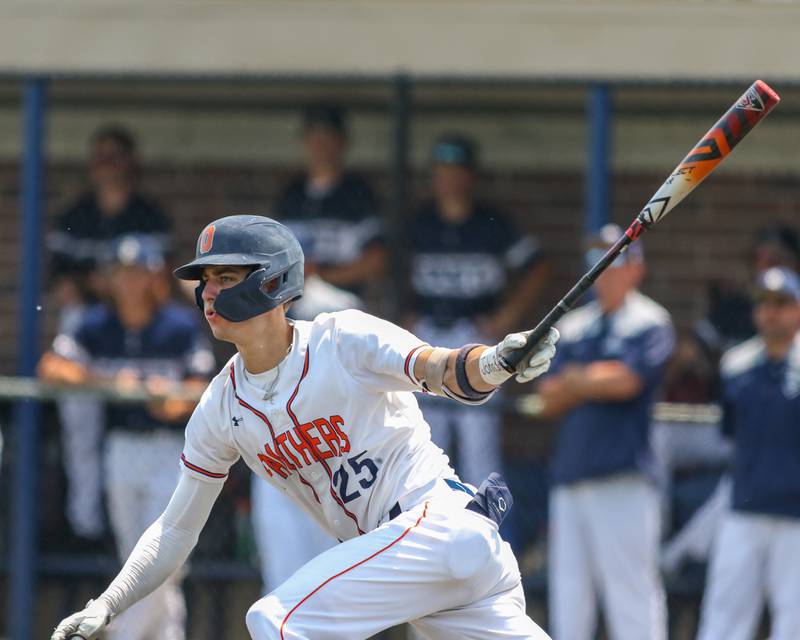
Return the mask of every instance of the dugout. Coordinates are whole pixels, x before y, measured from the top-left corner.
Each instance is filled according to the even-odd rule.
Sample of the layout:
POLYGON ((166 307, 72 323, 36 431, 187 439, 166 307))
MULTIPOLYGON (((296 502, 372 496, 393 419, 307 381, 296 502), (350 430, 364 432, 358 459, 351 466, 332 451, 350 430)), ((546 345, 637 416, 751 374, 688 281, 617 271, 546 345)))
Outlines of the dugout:
MULTIPOLYGON (((482 143, 484 192, 511 212, 521 226, 534 232, 553 255, 556 276, 543 307, 556 300, 576 276, 581 250, 576 238, 607 220, 628 221, 695 140, 757 75, 774 84, 784 100, 765 125, 665 222, 665 227, 645 237, 650 273, 644 290, 669 308, 679 325, 687 328, 704 309, 704 283, 722 275, 745 281, 750 238, 763 217, 795 225, 798 218, 798 98, 791 32, 783 46, 777 30, 789 29, 798 16, 789 6, 771 10, 748 2, 727 13, 717 6, 700 15, 690 2, 652 8, 588 8, 588 1, 560 11, 551 2, 530 10, 505 0, 492 18, 463 1, 425 16, 391 2, 369 12, 358 2, 341 2, 342 16, 315 2, 316 17, 325 16, 323 43, 351 41, 360 26, 375 39, 359 47, 308 47, 311 19, 284 3, 272 1, 274 48, 253 51, 229 36, 261 14, 242 2, 220 22, 231 50, 181 50, 172 44, 159 54, 174 65, 162 65, 133 46, 140 29, 156 29, 153 42, 209 33, 221 14, 208 6, 179 26, 177 9, 169 3, 159 11, 149 8, 138 18, 119 3, 104 17, 90 19, 91 2, 72 10, 3 8, 4 51, 15 49, 0 75, 0 232, 6 250, 0 256, 0 298, 8 320, 0 324, 0 375, 31 375, 37 354, 54 331, 54 315, 43 287, 41 237, 50 217, 81 188, 86 141, 93 127, 108 121, 123 122, 139 136, 144 166, 143 184, 178 221, 178 252, 190 252, 196 227, 223 211, 261 208, 299 164, 298 109, 312 101, 334 101, 348 108, 352 119, 351 165, 367 176, 381 196, 383 217, 398 239, 409 207, 425 193, 427 153, 434 137, 444 129, 466 129, 482 143), (455 23, 448 47, 412 50, 389 25, 400 18, 409 30, 428 28, 426 43, 455 23), (123 29, 122 46, 100 48, 95 59, 74 45, 99 29, 123 29), (722 41, 728 28, 739 37, 699 65, 687 42, 722 41), (281 28, 303 35, 305 54, 275 33, 281 28), (511 29, 515 18, 522 27, 537 19, 536 38, 511 29), (531 41, 517 53, 501 46, 504 38, 531 41), (30 46, 37 38, 49 44, 36 56, 30 46), (595 65, 591 51, 609 51, 595 65), (464 44, 483 41, 475 54, 464 44)), ((81 566, 72 559, 40 555, 39 534, 49 521, 36 511, 57 477, 36 472, 42 462, 58 466, 50 426, 32 401, 3 401, 4 454, 0 488, 0 541, 5 559, 2 593, 10 599, 4 632, 16 640, 34 636, 35 578, 58 581, 81 566)), ((534 435, 515 417, 506 428, 515 456, 543 459, 548 443, 546 430, 534 435)), ((214 559, 195 574, 200 581, 253 580, 245 565, 214 559)), ((387 316, 398 317, 397 298, 390 294, 402 271, 397 266, 376 299, 387 316)), ((98 562, 95 575, 105 577, 115 564, 98 562)), ((394 242, 395 265, 402 264, 403 246, 394 242)))

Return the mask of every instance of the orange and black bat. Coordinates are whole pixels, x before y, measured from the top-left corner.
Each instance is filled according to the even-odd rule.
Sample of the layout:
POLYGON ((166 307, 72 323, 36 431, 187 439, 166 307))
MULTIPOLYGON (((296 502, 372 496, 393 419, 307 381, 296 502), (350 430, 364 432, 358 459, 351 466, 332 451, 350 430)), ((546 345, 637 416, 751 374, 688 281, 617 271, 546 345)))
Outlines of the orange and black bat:
POLYGON ((701 139, 675 169, 643 208, 625 232, 598 262, 582 277, 533 330, 527 339, 525 347, 514 352, 505 358, 506 369, 510 371, 532 351, 549 330, 575 303, 591 286, 602 272, 638 237, 662 218, 681 201, 711 173, 731 152, 736 145, 776 106, 780 99, 777 93, 761 80, 757 80, 730 108, 701 139))

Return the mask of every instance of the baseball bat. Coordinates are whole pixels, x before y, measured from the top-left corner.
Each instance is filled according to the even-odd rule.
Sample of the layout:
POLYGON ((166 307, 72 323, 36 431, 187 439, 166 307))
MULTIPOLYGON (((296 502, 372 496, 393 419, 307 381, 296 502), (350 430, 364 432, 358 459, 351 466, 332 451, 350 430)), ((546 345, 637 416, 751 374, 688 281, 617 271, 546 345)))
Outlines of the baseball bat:
POLYGON ((634 241, 668 213, 708 176, 731 152, 734 148, 780 101, 779 95, 763 81, 757 79, 701 139, 675 169, 643 208, 624 233, 607 252, 568 292, 548 313, 531 332, 523 348, 516 350, 504 358, 502 364, 511 373, 515 372, 516 365, 532 353, 540 341, 590 287, 601 273, 634 241))

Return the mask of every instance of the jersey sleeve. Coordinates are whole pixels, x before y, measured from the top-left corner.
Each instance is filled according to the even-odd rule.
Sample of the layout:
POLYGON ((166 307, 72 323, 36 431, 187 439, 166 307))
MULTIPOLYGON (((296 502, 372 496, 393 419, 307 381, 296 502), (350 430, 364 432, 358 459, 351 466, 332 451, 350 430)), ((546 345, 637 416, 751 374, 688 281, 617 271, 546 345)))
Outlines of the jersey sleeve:
POLYGON ((422 390, 421 383, 414 377, 413 370, 416 358, 421 350, 429 345, 408 331, 387 321, 356 310, 349 310, 335 314, 336 322, 335 336, 339 357, 348 372, 356 381, 369 390, 377 392, 422 390))
POLYGON ((237 449, 229 440, 223 428, 227 424, 221 408, 223 386, 216 379, 207 389, 189 420, 186 430, 184 448, 180 458, 183 471, 191 476, 207 482, 223 482, 227 478, 230 467, 238 461, 240 455, 237 449))
POLYGON ((647 329, 627 340, 620 359, 643 380, 645 385, 649 387, 659 382, 667 362, 673 351, 675 344, 675 335, 671 323, 663 323, 647 329))

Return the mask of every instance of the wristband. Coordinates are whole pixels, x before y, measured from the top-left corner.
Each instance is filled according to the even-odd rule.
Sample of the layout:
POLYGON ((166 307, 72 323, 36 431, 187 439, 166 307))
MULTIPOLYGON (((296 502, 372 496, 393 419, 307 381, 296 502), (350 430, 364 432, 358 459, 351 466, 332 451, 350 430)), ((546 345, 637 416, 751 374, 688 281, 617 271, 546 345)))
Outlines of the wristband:
POLYGON ((466 369, 466 360, 469 353, 474 349, 482 345, 475 343, 464 345, 459 351, 456 358, 455 367, 456 382, 465 397, 470 400, 481 400, 487 397, 493 391, 484 392, 478 391, 470 384, 466 369))

